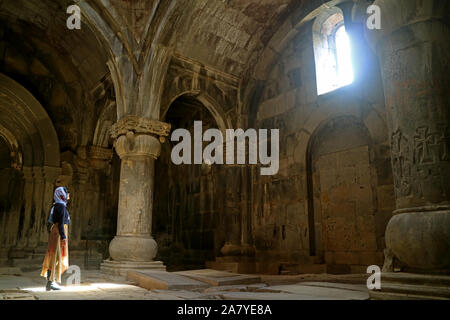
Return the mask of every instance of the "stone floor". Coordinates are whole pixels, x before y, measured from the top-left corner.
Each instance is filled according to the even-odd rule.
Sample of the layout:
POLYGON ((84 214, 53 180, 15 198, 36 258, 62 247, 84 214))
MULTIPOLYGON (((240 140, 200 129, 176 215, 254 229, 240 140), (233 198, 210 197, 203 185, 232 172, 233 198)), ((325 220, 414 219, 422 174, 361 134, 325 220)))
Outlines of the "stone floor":
POLYGON ((122 277, 108 276, 97 270, 81 270, 81 281, 79 285, 66 286, 60 291, 45 292, 45 286, 46 280, 40 276, 38 271, 24 273, 17 269, 11 268, 0 268, 0 299, 45 300, 181 300, 195 299, 272 300, 362 300, 370 298, 365 283, 367 275, 336 275, 318 274, 289 276, 283 275, 261 275, 261 283, 236 285, 212 286, 188 290, 149 290, 139 287, 134 283, 122 277))

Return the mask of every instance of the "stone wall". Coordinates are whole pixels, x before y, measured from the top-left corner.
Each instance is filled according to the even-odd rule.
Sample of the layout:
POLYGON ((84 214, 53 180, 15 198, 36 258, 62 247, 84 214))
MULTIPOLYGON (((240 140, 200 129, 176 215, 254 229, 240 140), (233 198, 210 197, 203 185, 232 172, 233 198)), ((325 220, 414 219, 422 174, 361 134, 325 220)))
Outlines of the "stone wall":
MULTIPOLYGON (((92 6, 87 2, 81 3, 86 25, 79 31, 66 31, 64 6, 54 1, 40 1, 20 7, 25 1, 7 2, 0 4, 0 71, 18 82, 38 100, 57 135, 57 165, 49 169, 43 164, 45 140, 33 143, 33 152, 24 153, 23 159, 2 157, 0 196, 1 261, 22 256, 45 244, 47 237, 45 226, 54 186, 68 185, 73 197, 69 207, 72 217, 70 232, 71 263, 97 265, 100 260, 108 257, 107 244, 117 234, 118 240, 126 230, 116 230, 117 215, 132 222, 127 227, 145 232, 131 233, 135 239, 146 239, 153 244, 144 224, 139 224, 140 207, 118 209, 121 161, 113 154, 109 128, 127 114, 143 121, 166 121, 176 128, 192 128, 194 120, 204 120, 204 127, 280 129, 280 170, 275 176, 261 176, 258 166, 232 165, 174 165, 170 159, 171 143, 166 141, 156 162, 153 213, 147 195, 134 197, 136 184, 123 192, 122 202, 128 199, 146 204, 145 217, 148 224, 153 219, 153 232, 159 247, 158 257, 170 268, 202 267, 206 261, 224 256, 235 262, 240 259, 256 263, 256 272, 306 272, 309 266, 320 266, 319 270, 331 272, 361 272, 370 264, 382 265, 385 228, 394 207, 394 193, 383 91, 378 62, 362 37, 362 29, 353 29, 356 69, 354 84, 323 95, 317 95, 312 23, 314 17, 328 6, 321 1, 219 1, 133 2, 110 0, 92 6), (12 194, 19 195, 11 203, 12 194)), ((358 21, 349 21, 352 2, 334 1, 331 5, 340 4, 347 26, 354 28, 358 21)), ((120 141, 134 141, 134 129, 127 128, 120 141)), ((0 125, 20 118, 10 113, 0 116, 0 125)), ((153 170, 144 166, 129 172, 141 177, 153 170)), ((141 139, 156 142, 155 132, 150 129, 141 139)), ((159 151, 159 143, 152 143, 156 148, 146 161, 150 164, 159 151)), ((143 184, 150 185, 153 175, 145 178, 143 184)), ((1 144, 4 155, 10 146, 1 144)), ((15 137, 22 148, 25 140, 15 137)))
POLYGON ((120 160, 116 156, 111 160, 113 154, 109 139, 103 137, 115 119, 115 112, 101 112, 110 108, 108 88, 103 93, 93 92, 89 103, 83 115, 73 106, 84 93, 70 94, 76 83, 62 83, 55 74, 51 72, 50 62, 45 66, 39 59, 31 58, 24 52, 19 52, 11 42, 9 31, 3 30, 3 37, 0 41, 2 56, 0 71, 7 73, 11 78, 2 74, 1 90, 3 99, 0 103, 2 110, 0 119, 1 163, 0 196, 1 210, 0 227, 2 231, 0 237, 0 264, 14 264, 14 259, 30 258, 45 251, 48 235, 46 226, 49 213, 53 200, 53 191, 56 186, 63 185, 71 189, 73 199, 68 206, 72 216, 72 224, 69 229, 71 263, 87 267, 98 267, 102 260, 108 257, 108 245, 116 231, 116 227, 120 160), (90 114, 89 107, 95 105, 98 118, 90 114), (98 133, 94 131, 94 125, 97 120, 98 133), (83 116, 89 117, 89 121, 82 121, 83 116), (48 163, 49 159, 55 159, 53 163, 48 163))
MULTIPOLYGON (((225 182, 224 171, 221 165, 193 164, 174 165, 171 159, 171 151, 175 142, 166 141, 162 146, 161 154, 156 163, 156 174, 155 204, 153 214, 153 233, 158 244, 158 256, 167 266, 168 270, 198 268, 203 268, 206 261, 214 260, 224 243, 226 201, 225 194, 225 182)), ((194 135, 193 129, 194 121, 203 121, 203 133, 209 128, 218 128, 209 111, 197 99, 181 97, 172 104, 164 120, 172 125, 172 130, 183 128, 191 131, 192 143, 194 135)))
POLYGON ((317 97, 314 55, 311 24, 306 24, 286 47, 272 68, 261 95, 254 117, 256 127, 280 129, 280 169, 277 175, 264 177, 257 174, 253 176, 252 222, 259 271, 275 272, 284 270, 298 272, 306 265, 318 264, 325 265, 328 272, 361 272, 370 264, 383 264, 384 231, 395 204, 384 105, 384 98, 376 59, 369 60, 375 73, 369 73, 351 85, 317 97), (270 265, 262 261, 271 261, 270 265))
POLYGON ((115 154, 110 163, 103 169, 96 168, 86 162, 86 167, 77 168, 74 162, 80 161, 79 157, 70 162, 66 153, 63 157, 63 175, 57 183, 63 185, 67 186, 71 193, 72 198, 68 205, 68 209, 71 215, 71 224, 69 231, 71 263, 92 268, 98 268, 102 260, 109 257, 108 249, 109 243, 116 233, 118 197, 120 176, 120 160, 115 154), (73 166, 75 172, 70 176, 64 176, 70 166, 73 166))

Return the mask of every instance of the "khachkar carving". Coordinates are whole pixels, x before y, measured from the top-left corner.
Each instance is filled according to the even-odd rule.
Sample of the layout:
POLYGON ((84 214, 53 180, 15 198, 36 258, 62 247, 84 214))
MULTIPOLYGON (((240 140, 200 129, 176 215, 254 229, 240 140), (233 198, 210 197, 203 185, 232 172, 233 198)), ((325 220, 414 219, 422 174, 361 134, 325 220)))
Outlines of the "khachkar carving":
POLYGON ((141 118, 137 116, 130 115, 121 119, 115 124, 111 127, 111 136, 116 139, 121 135, 127 135, 129 131, 135 134, 151 134, 159 136, 161 142, 165 142, 165 137, 169 135, 171 127, 170 124, 162 122, 157 120, 145 118, 141 118))
POLYGON ((416 167, 416 176, 418 183, 416 192, 419 197, 428 198, 428 194, 431 190, 430 186, 434 186, 436 195, 440 198, 444 198, 448 196, 447 191, 447 187, 448 182, 446 178, 448 174, 448 164, 449 160, 448 147, 450 143, 448 126, 443 124, 438 126, 435 131, 430 130, 428 126, 423 126, 416 129, 416 133, 414 136, 414 163, 416 167))
POLYGON ((391 155, 393 170, 394 180, 394 184, 396 191, 398 195, 406 196, 411 193, 411 161, 409 143, 408 138, 404 136, 400 130, 398 130, 392 134, 391 143, 391 155))
POLYGON ((414 148, 415 152, 414 157, 414 162, 417 164, 434 164, 443 161, 450 161, 450 156, 448 150, 450 143, 450 132, 449 127, 444 124, 438 126, 438 130, 433 132, 428 128, 430 127, 423 126, 416 129, 416 133, 414 137, 414 148))
POLYGON ((445 185, 447 182, 444 175, 441 171, 446 169, 441 166, 441 162, 448 162, 450 159, 449 151, 450 139, 450 131, 448 126, 440 123, 434 131, 430 130, 429 126, 421 126, 416 129, 414 135, 410 138, 403 134, 399 129, 392 134, 391 141, 391 155, 394 179, 394 184, 397 195, 403 197, 413 195, 420 198, 424 198, 430 190, 428 185, 432 185, 440 196, 447 196, 445 185))

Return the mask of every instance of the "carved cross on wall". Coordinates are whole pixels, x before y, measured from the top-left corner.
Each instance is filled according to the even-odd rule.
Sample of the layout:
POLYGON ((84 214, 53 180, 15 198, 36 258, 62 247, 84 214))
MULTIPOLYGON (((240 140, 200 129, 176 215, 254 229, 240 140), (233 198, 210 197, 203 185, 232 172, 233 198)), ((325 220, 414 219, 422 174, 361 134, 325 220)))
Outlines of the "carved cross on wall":
POLYGON ((436 143, 435 134, 429 134, 429 127, 420 127, 416 129, 416 134, 414 137, 414 163, 419 164, 432 164, 436 162, 436 155, 435 150, 436 143))

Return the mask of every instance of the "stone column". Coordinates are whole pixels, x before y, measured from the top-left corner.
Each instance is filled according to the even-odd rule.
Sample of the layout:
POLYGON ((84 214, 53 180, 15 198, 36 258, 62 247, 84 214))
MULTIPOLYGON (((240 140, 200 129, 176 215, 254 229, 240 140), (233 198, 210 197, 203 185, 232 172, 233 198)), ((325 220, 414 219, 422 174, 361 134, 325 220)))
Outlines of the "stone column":
POLYGON ((28 243, 29 248, 33 248, 38 246, 39 242, 40 222, 41 222, 42 210, 43 199, 44 189, 44 175, 42 167, 33 167, 32 169, 34 184, 32 199, 32 206, 31 219, 32 227, 31 225, 30 235, 28 243))
POLYGON ((121 171, 117 227, 117 234, 110 244, 109 249, 111 260, 103 262, 101 268, 104 272, 121 275, 126 275, 127 270, 144 269, 166 269, 161 261, 153 261, 157 252, 157 245, 151 234, 152 224, 152 214, 154 191, 154 163, 161 150, 161 146, 158 137, 167 136, 171 125, 154 120, 129 116, 118 121, 112 130, 113 136, 116 140, 114 147, 121 160, 121 171))
POLYGON ((30 223, 32 206, 33 196, 33 182, 32 167, 23 167, 22 171, 23 171, 25 181, 24 188, 24 194, 23 198, 25 202, 24 218, 22 228, 20 231, 20 237, 18 241, 17 248, 20 249, 27 247, 30 234, 30 227, 31 229, 30 223))
POLYGON ((54 195, 55 183, 57 179, 61 173, 61 168, 57 167, 53 167, 43 166, 44 182, 44 192, 42 198, 43 198, 42 213, 40 221, 39 231, 40 237, 39 244, 44 247, 46 247, 48 242, 48 232, 46 227, 49 216, 50 211, 54 200, 54 195))
POLYGON ((450 271, 450 139, 450 31, 448 23, 450 12, 450 0, 378 0, 373 3, 381 8, 381 30, 366 30, 366 37, 378 55, 382 72, 391 145, 392 168, 394 178, 396 202, 396 210, 386 229, 386 238, 387 254, 383 271, 393 271, 392 256, 404 266, 404 270, 422 273, 445 273, 450 271))

